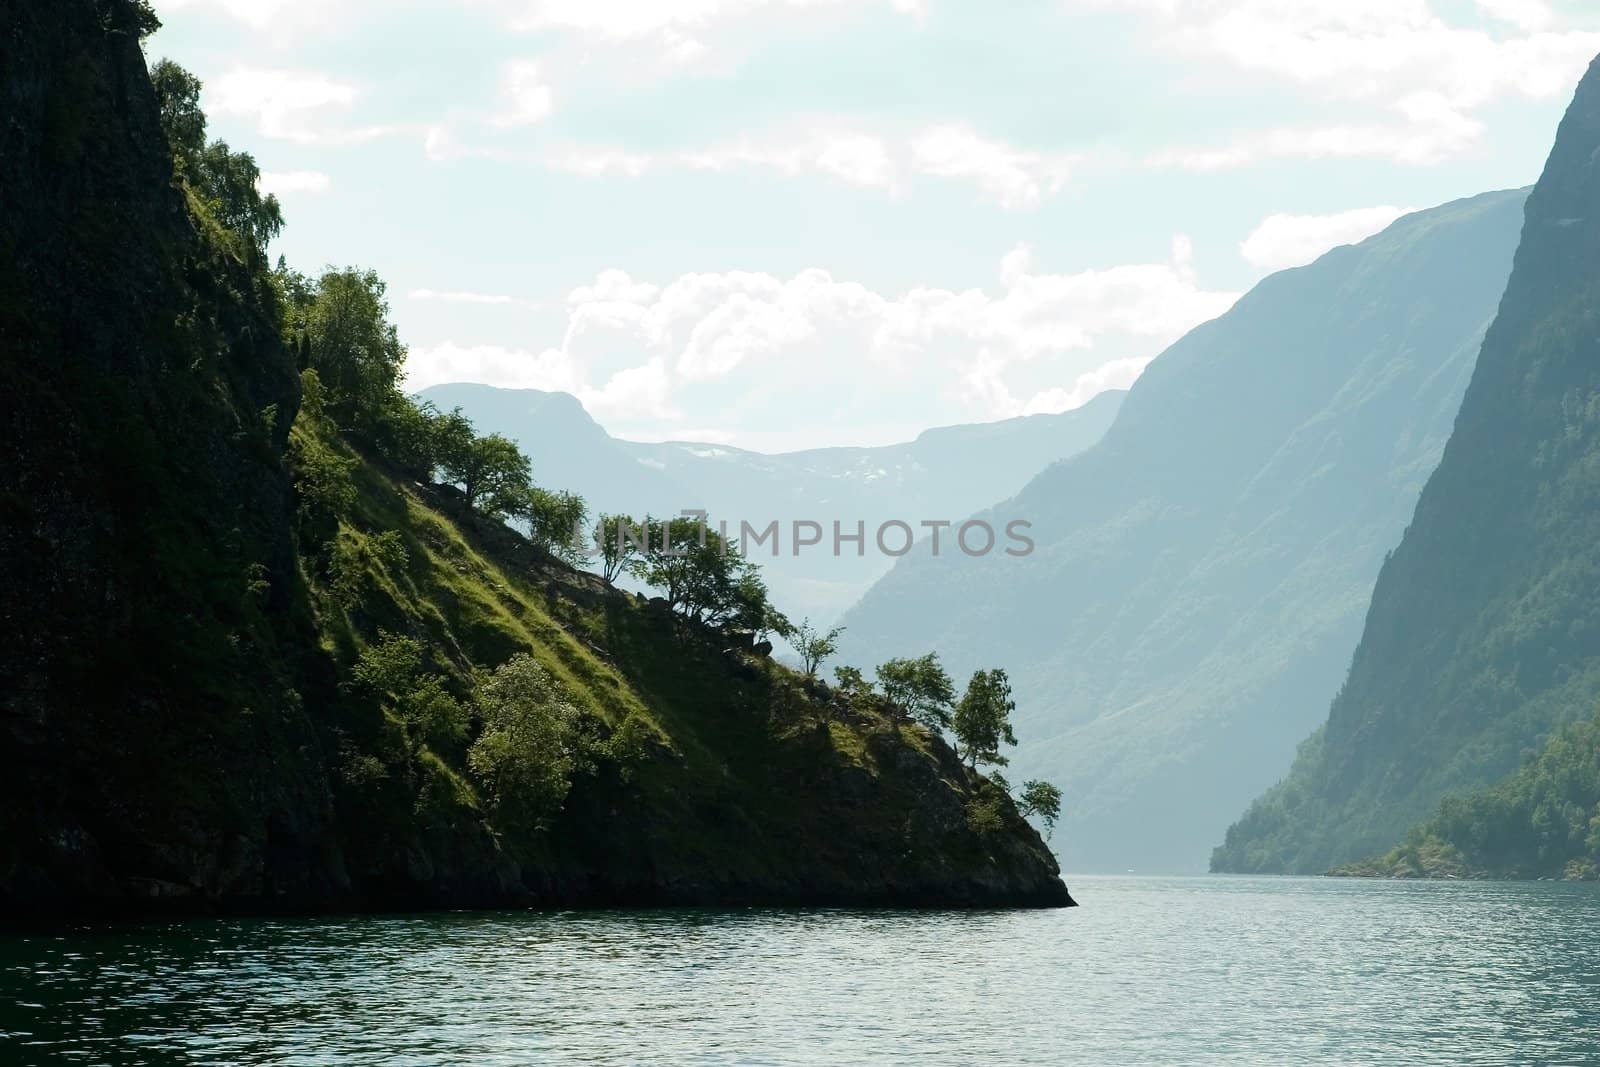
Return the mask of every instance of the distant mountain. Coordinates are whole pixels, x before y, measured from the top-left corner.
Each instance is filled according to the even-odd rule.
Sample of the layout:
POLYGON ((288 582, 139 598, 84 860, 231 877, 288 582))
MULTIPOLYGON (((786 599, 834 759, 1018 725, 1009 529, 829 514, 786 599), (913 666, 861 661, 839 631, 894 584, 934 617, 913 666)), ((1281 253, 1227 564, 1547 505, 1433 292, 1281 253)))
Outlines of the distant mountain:
POLYGON ((1098 446, 1045 472, 994 513, 1031 520, 1038 550, 1025 559, 916 555, 901 561, 843 620, 849 627, 842 659, 864 665, 933 648, 961 672, 992 664, 1008 667, 1017 688, 1020 737, 1012 778, 1043 775, 1066 789, 1066 814, 1055 842, 1075 868, 1202 869, 1209 849, 1241 806, 1281 774, 1344 675, 1383 554, 1398 542, 1422 484, 1437 462, 1509 270, 1525 192, 1498 192, 1408 216, 1360 245, 1335 249, 1311 265, 1268 277, 1222 318, 1199 327, 1158 357, 1131 391, 1117 422, 1098 446))
MULTIPOLYGON (((1256 802, 1229 834, 1213 860, 1220 870, 1318 871, 1386 849, 1447 796, 1486 785, 1510 773, 1561 724, 1590 717, 1600 699, 1600 200, 1600 66, 1599 60, 1578 88, 1542 177, 1530 197, 1515 266, 1442 461, 1423 492, 1407 534, 1382 571, 1349 677, 1320 731, 1304 746, 1287 779, 1256 802)), ((1547 839, 1563 829, 1531 818, 1519 828, 1485 826, 1454 836, 1466 853, 1531 871, 1554 858, 1540 847, 1513 852, 1490 845, 1496 831, 1547 839)), ((1498 799, 1533 796, 1542 768, 1498 799)), ((1539 807, 1493 802, 1481 810, 1533 813, 1539 807)))
POLYGON ((705 508, 714 519, 747 520, 761 527, 776 519, 786 528, 795 520, 816 520, 826 527, 826 546, 794 556, 785 533, 780 557, 759 556, 778 604, 791 615, 834 619, 894 563, 873 545, 876 526, 894 518, 915 526, 926 520, 958 520, 1014 492, 1052 462, 1076 454, 1098 441, 1115 419, 1125 392, 1105 392, 1075 411, 928 430, 911 443, 886 446, 826 448, 768 455, 722 445, 686 442, 644 443, 613 439, 570 394, 453 383, 423 390, 422 397, 443 409, 463 408, 481 431, 501 433, 517 441, 533 459, 535 479, 544 486, 577 490, 600 512, 674 514, 686 508, 705 508), (867 523, 866 555, 832 556, 832 522, 838 520, 851 532, 858 521, 867 523))

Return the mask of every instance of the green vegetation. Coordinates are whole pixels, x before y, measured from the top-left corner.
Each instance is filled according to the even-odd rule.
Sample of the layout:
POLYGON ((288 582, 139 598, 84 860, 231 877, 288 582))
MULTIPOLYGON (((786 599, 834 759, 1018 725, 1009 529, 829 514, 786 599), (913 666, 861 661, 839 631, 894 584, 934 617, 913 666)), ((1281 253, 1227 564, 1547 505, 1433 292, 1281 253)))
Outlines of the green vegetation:
POLYGON ((513 813, 518 822, 544 827, 560 812, 571 786, 572 776, 579 771, 592 771, 597 745, 585 727, 585 717, 563 697, 551 675, 531 656, 519 653, 495 670, 482 687, 480 701, 485 726, 469 752, 469 765, 485 784, 495 808, 513 813))
POLYGON ((192 197, 199 201, 205 219, 216 224, 233 238, 233 250, 255 256, 263 255, 267 244, 281 232, 283 221, 280 206, 274 196, 261 197, 258 188, 260 173, 252 155, 232 152, 224 141, 206 142, 207 121, 199 102, 201 82, 171 61, 161 61, 151 70, 151 80, 157 95, 162 125, 173 153, 174 167, 192 197))
POLYGON ((1409 832, 1402 843, 1384 855, 1340 868, 1333 873, 1368 876, 1453 878, 1457 877, 1600 879, 1600 717, 1563 727, 1536 756, 1509 778, 1490 788, 1463 796, 1446 797, 1433 819, 1409 832))
POLYGON ((1052 784, 1041 780, 1030 780, 1025 783, 1019 801, 1019 808, 1025 817, 1038 817, 1046 827, 1046 840, 1050 839, 1061 811, 1062 793, 1060 789, 1052 784))
POLYGON ((899 712, 932 730, 948 729, 952 724, 952 707, 956 698, 954 683, 941 666, 936 652, 916 659, 893 659, 879 666, 876 673, 886 700, 899 712))
POLYGON ((1000 752, 1001 744, 1013 746, 1017 745, 1010 719, 1016 708, 1007 674, 999 669, 975 671, 952 716, 952 727, 958 744, 965 752, 968 765, 974 769, 980 764, 1003 766, 1009 762, 1000 752))
POLYGON ((11 643, 0 649, 0 692, 15 730, 0 732, 0 836, 15 845, 0 873, 0 898, 17 908, 418 906, 427 904, 776 901, 1058 904, 1069 901, 1048 851, 1009 801, 983 836, 960 818, 967 798, 990 788, 929 734, 913 736, 870 705, 840 710, 829 693, 721 632, 783 627, 756 569, 730 551, 631 560, 670 589, 676 611, 662 611, 555 557, 553 530, 585 509, 579 497, 536 488, 528 456, 459 414, 413 403, 398 387, 404 355, 377 275, 351 267, 310 278, 265 260, 277 206, 254 193, 253 162, 204 141, 196 81, 176 67, 157 66, 164 88, 129 81, 140 47, 114 24, 137 13, 127 0, 68 0, 24 8, 15 34, 0 35, 0 98, 15 106, 7 121, 43 136, 6 142, 0 199, 28 207, 0 214, 0 333, 20 356, 11 385, 20 417, 0 424, 10 463, 0 493, 0 584, 11 643))
POLYGON ((1552 870, 1563 856, 1580 857, 1586 829, 1585 794, 1567 776, 1585 733, 1561 734, 1561 726, 1588 718, 1600 699, 1600 510, 1600 372, 1593 341, 1600 328, 1600 217, 1591 210, 1600 192, 1600 72, 1597 67, 1578 88, 1543 175, 1527 202, 1524 235, 1497 319, 1489 330, 1448 447, 1418 502, 1414 520, 1379 576, 1361 642, 1324 727, 1303 745, 1287 778, 1256 801, 1230 831, 1212 861, 1217 870, 1319 872, 1383 852, 1404 838, 1416 869, 1552 870), (1513 773, 1555 736, 1550 765, 1535 764, 1500 791, 1478 792, 1513 773), (1518 824, 1533 832, 1525 846, 1514 848, 1504 838, 1518 824), (1435 817, 1410 839, 1407 829, 1435 817), (1448 795, 1468 798, 1438 808, 1448 795))
POLYGON ((817 630, 807 617, 796 627, 792 636, 792 643, 801 657, 804 673, 809 677, 814 676, 822 663, 833 656, 837 651, 838 642, 844 631, 844 627, 835 627, 826 631, 817 630))

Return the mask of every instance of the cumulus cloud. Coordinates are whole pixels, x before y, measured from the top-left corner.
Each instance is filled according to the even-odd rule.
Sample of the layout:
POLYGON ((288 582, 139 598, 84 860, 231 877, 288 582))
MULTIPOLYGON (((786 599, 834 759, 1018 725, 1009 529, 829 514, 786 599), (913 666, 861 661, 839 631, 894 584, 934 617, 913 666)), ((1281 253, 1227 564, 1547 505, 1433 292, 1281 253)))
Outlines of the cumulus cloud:
POLYGON ((315 72, 237 68, 205 85, 204 100, 208 112, 214 116, 252 119, 262 136, 305 144, 356 143, 395 132, 391 127, 346 128, 329 125, 330 115, 348 111, 360 95, 357 87, 315 72))
POLYGON ((1137 356, 1112 361, 1080 375, 1070 389, 1050 388, 1036 393, 1022 408, 1022 414, 1054 414, 1078 408, 1100 393, 1111 390, 1129 388, 1153 360, 1154 356, 1137 356))
POLYGON ((891 296, 813 267, 786 278, 762 272, 691 273, 657 285, 613 269, 571 292, 562 342, 542 350, 452 346, 414 350, 406 368, 411 388, 451 379, 572 391, 615 432, 660 436, 686 436, 688 426, 718 425, 728 434, 788 425, 799 445, 839 439, 839 426, 921 425, 954 419, 984 419, 1076 407, 1102 390, 1128 386, 1154 354, 1195 325, 1224 312, 1240 294, 1206 289, 1195 278, 1189 242, 1179 237, 1168 260, 1060 274, 1041 270, 1031 249, 1021 245, 1001 260, 995 291, 921 287, 891 296))
POLYGON ((327 192, 331 187, 331 180, 327 174, 315 171, 293 171, 289 172, 262 172, 257 185, 263 194, 270 194, 280 196, 298 194, 313 194, 327 192))
POLYGON ((1334 247, 1358 242, 1382 230, 1413 209, 1385 205, 1325 215, 1274 214, 1265 219, 1240 245, 1241 256, 1261 270, 1276 271, 1309 263, 1334 247))

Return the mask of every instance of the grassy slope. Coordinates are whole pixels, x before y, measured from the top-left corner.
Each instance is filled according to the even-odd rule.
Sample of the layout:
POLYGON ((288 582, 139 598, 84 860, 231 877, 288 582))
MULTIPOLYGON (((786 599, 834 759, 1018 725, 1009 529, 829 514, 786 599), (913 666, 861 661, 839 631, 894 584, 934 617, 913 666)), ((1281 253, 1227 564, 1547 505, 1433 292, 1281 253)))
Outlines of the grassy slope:
MULTIPOLYGON (((1035 903, 1065 898, 1053 884, 1054 862, 1007 801, 1003 832, 983 834, 968 827, 967 802, 992 790, 958 766, 946 745, 917 726, 897 726, 874 712, 839 714, 821 688, 769 660, 725 650, 721 635, 684 624, 590 575, 548 559, 511 530, 465 511, 453 490, 404 483, 302 420, 295 429, 301 447, 331 448, 355 465, 356 502, 337 534, 363 568, 343 600, 308 558, 307 580, 319 632, 330 655, 346 665, 380 629, 417 637, 463 693, 478 670, 530 650, 583 710, 628 739, 619 749, 632 753, 578 780, 563 816, 545 835, 490 825, 457 750, 427 757, 429 810, 380 839, 350 834, 354 876, 392 887, 414 879, 387 864, 395 854, 430 853, 419 867, 439 866, 430 851, 468 852, 466 869, 495 874, 474 891, 546 894, 562 898, 673 899, 998 900, 1006 893, 1035 903), (390 529, 401 534, 405 561, 385 560, 371 540, 390 529)), ((394 724, 348 722, 352 735, 372 738, 394 724)))

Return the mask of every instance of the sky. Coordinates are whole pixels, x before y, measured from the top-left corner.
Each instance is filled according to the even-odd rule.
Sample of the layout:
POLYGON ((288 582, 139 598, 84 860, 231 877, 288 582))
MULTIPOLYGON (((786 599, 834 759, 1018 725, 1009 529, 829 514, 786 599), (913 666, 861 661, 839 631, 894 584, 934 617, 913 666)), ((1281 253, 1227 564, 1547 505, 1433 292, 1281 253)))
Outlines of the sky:
POLYGON ((1376 232, 1406 211, 1536 181, 1573 88, 1600 47, 1600 6, 1586 0, 817 0, 155 0, 165 25, 146 46, 201 76, 212 135, 254 154, 289 223, 273 249, 303 272, 356 264, 381 273, 408 355, 409 388, 460 380, 572 392, 612 434, 642 440, 689 439, 771 450, 908 440, 927 427, 1073 409, 1103 389, 1127 387, 1172 340, 1225 310, 1260 278, 1376 232))

